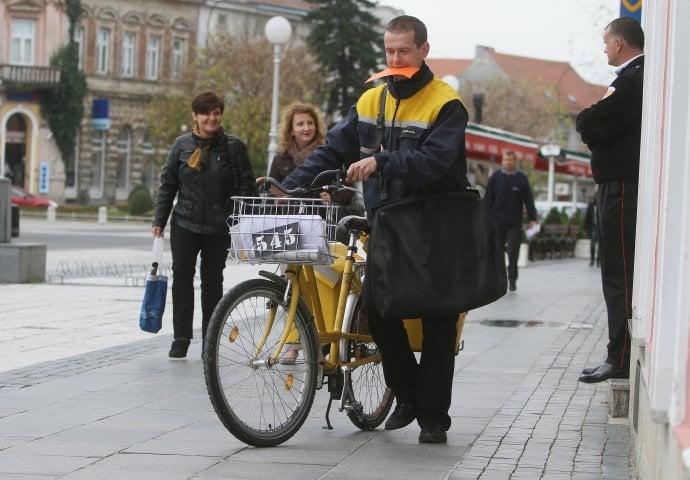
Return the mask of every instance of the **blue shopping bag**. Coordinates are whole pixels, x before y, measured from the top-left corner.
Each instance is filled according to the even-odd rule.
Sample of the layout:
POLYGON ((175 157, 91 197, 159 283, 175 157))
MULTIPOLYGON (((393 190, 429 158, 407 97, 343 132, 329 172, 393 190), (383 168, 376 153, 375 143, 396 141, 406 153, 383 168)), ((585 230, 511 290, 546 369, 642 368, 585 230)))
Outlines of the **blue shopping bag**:
POLYGON ((152 268, 146 279, 144 299, 142 303, 139 322, 141 330, 152 333, 156 333, 162 328, 162 317, 165 309, 167 290, 167 276, 157 274, 162 270, 163 245, 164 241, 162 236, 154 239, 152 268))

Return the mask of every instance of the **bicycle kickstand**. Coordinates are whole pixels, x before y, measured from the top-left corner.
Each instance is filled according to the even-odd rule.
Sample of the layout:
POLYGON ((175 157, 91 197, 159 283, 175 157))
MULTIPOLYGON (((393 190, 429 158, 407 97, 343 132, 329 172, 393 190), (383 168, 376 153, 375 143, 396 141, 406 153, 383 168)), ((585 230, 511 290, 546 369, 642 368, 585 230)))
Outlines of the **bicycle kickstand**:
POLYGON ((321 427, 324 429, 331 430, 333 430, 333 428, 330 421, 329 416, 330 411, 333 399, 333 397, 330 397, 328 403, 325 415, 326 425, 325 427, 321 427))

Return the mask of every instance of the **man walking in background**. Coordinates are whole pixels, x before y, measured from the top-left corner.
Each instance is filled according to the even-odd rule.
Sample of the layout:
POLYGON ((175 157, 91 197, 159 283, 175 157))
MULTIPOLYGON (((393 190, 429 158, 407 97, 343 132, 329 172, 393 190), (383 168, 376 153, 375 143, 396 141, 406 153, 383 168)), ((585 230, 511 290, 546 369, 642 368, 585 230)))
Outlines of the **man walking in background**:
POLYGON ((514 151, 509 150, 503 153, 501 169, 493 173, 489 179, 485 196, 486 203, 491 213, 497 232, 500 246, 508 255, 508 269, 509 291, 515 291, 518 274, 518 261, 520 245, 522 240, 523 210, 523 204, 526 209, 530 228, 536 223, 536 210, 528 179, 525 174, 517 170, 517 158, 514 151))
POLYGON ((608 89, 603 99, 580 113, 576 120, 576 128, 592 152, 591 165, 594 180, 598 185, 599 246, 603 291, 607 307, 609 338, 607 357, 601 365, 584 369, 579 380, 586 383, 595 383, 611 378, 628 378, 631 342, 628 321, 632 314, 631 298, 634 268, 634 257, 643 91, 644 35, 639 23, 632 18, 622 17, 613 21, 605 28, 603 37, 608 63, 616 68, 617 77, 608 89))

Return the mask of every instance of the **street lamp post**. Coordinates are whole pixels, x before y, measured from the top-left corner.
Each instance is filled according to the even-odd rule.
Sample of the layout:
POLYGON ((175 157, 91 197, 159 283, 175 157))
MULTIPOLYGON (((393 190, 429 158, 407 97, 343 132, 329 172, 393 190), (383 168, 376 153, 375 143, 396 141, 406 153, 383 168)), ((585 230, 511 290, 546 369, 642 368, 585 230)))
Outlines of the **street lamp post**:
POLYGON ((547 211, 550 211, 552 207, 553 201, 554 179, 555 163, 556 158, 560 155, 561 148, 555 144, 546 144, 541 147, 540 151, 542 155, 547 158, 549 162, 548 173, 547 211))
POLYGON ((277 149, 278 98, 279 98, 279 83, 280 73, 281 51, 282 46, 288 41, 292 33, 290 24, 287 19, 281 16, 275 16, 268 20, 265 29, 265 33, 268 40, 273 46, 274 52, 273 66, 274 64, 273 75, 272 102, 271 113, 271 122, 269 136, 267 171, 269 173, 272 160, 276 153, 277 149))

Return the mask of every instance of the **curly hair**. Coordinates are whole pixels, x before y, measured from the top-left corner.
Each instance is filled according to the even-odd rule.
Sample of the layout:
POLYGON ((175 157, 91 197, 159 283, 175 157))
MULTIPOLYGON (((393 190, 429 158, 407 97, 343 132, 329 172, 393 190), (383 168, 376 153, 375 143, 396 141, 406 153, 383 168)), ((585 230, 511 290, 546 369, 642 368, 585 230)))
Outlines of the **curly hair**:
POLYGON ((282 113, 279 129, 279 143, 278 147, 279 151, 284 151, 293 140, 291 133, 292 129, 292 123, 294 115, 298 113, 308 113, 312 118, 315 125, 315 138, 318 144, 323 144, 324 142, 326 129, 324 120, 320 111, 317 107, 308 103, 296 102, 287 106, 282 113))

